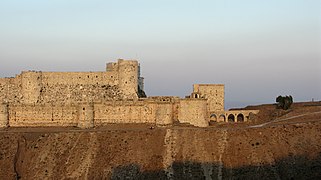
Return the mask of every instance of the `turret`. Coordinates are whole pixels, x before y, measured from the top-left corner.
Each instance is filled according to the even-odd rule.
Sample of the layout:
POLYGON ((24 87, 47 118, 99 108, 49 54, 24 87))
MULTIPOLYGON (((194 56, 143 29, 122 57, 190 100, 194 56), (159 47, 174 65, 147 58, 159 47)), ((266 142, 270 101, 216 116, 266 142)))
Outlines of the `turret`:
POLYGON ((138 98, 138 62, 134 60, 125 60, 119 59, 118 62, 118 67, 119 83, 119 87, 122 91, 125 97, 123 98, 128 99, 134 99, 138 98))

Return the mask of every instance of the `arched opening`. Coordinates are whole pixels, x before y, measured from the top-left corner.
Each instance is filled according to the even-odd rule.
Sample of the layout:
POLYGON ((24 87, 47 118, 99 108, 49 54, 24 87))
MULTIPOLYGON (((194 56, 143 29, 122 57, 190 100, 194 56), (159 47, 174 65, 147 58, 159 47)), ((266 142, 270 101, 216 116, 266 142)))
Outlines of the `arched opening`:
POLYGON ((209 124, 211 126, 215 125, 217 122, 217 116, 215 114, 211 114, 209 124))
POLYGON ((240 114, 237 115, 237 122, 244 122, 244 115, 240 113, 240 114))
POLYGON ((221 114, 218 119, 219 122, 225 122, 226 117, 225 116, 224 114, 221 114))
POLYGON ((217 116, 215 114, 211 114, 210 119, 210 121, 215 121, 216 123, 217 119, 217 116))
POLYGON ((235 122, 235 116, 232 114, 231 113, 228 117, 228 122, 235 122))

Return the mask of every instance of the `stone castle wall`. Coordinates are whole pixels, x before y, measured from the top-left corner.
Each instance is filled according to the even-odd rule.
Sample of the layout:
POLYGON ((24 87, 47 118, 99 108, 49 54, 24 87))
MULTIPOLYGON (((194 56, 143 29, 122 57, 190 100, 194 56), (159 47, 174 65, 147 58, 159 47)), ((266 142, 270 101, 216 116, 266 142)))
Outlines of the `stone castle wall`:
POLYGON ((7 127, 9 124, 9 120, 8 105, 6 104, 1 104, 0 102, 0 127, 7 127))
POLYGON ((95 116, 95 120, 94 118, 95 125, 99 126, 110 123, 155 123, 156 121, 156 107, 154 104, 143 102, 123 101, 119 101, 117 102, 112 102, 97 104, 95 104, 94 108, 95 110, 94 114, 95 116))
POLYGON ((65 105, 43 104, 10 104, 8 107, 8 116, 9 126, 13 127, 28 126, 78 126, 78 105, 65 105))
POLYGON ((143 77, 139 77, 139 65, 137 61, 118 60, 119 62, 107 64, 107 72, 52 72, 30 71, 23 72, 19 75, 13 78, 0 78, 0 102, 9 103, 64 103, 97 101, 99 100, 106 101, 114 99, 138 99, 138 81, 142 81, 143 77))
POLYGON ((34 127, 57 126, 67 127, 74 126, 82 128, 90 128, 96 126, 102 126, 107 124, 120 123, 147 123, 157 125, 170 125, 177 120, 183 123, 189 123, 193 125, 203 127, 207 124, 206 120, 206 100, 200 99, 183 99, 172 101, 163 102, 152 99, 142 99, 138 101, 110 101, 102 103, 89 103, 67 104, 52 104, 48 103, 44 104, 36 103, 38 104, 2 104, 0 110, 0 127, 34 127))
POLYGON ((21 76, 17 76, 16 78, 0 78, 0 103, 7 103, 9 102, 18 103, 22 101, 23 97, 21 90, 21 76))
POLYGON ((137 61, 120 59, 116 62, 106 64, 106 72, 52 72, 30 71, 23 72, 15 77, 11 78, 0 78, 0 127, 60 126, 64 127, 71 126, 76 126, 82 128, 90 128, 96 126, 101 126, 112 123, 148 123, 158 125, 169 125, 175 122, 188 123, 195 126, 204 127, 208 126, 210 120, 218 122, 223 121, 240 121, 249 116, 249 112, 224 112, 224 85, 216 84, 195 84, 192 95, 188 98, 182 99, 178 97, 168 96, 143 98, 139 98, 139 91, 143 90, 143 79, 140 75, 140 67, 137 61))
POLYGON ((208 125, 208 118, 207 113, 208 115, 207 108, 207 100, 205 99, 195 99, 191 98, 193 99, 182 99, 180 102, 180 104, 178 114, 179 122, 183 123, 187 123, 200 127, 207 127, 208 125))

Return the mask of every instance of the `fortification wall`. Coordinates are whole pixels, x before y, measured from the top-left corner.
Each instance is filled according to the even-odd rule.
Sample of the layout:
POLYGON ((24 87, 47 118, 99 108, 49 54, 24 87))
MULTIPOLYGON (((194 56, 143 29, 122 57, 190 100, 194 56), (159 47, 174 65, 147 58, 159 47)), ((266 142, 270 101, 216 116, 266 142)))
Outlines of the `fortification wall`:
POLYGON ((78 126, 78 105, 64 105, 42 104, 11 104, 9 107, 8 117, 9 115, 9 124, 11 127, 30 126, 28 127, 39 126, 78 126))
POLYGON ((118 60, 118 62, 107 64, 107 72, 53 72, 27 71, 23 72, 14 78, 0 78, 0 102, 17 103, 62 103, 67 104, 75 102, 85 102, 102 101, 126 99, 137 99, 139 72, 138 73, 139 66, 137 61, 131 60, 118 60))
POLYGON ((5 127, 9 126, 16 127, 59 126, 63 127, 72 126, 77 126, 81 128, 91 128, 95 126, 102 126, 107 124, 124 123, 148 123, 162 126, 165 125, 169 125, 176 121, 189 124, 200 127, 208 127, 210 119, 219 122, 239 122, 249 120, 251 114, 255 114, 259 111, 251 110, 221 111, 214 114, 208 115, 207 100, 203 99, 190 98, 186 99, 180 99, 165 97, 164 99, 160 98, 142 99, 138 101, 109 101, 102 103, 91 103, 89 102, 73 104, 42 104, 38 103, 26 104, 1 104, 0 107, 0 127, 5 127))
POLYGON ((117 85, 118 83, 118 76, 116 72, 47 72, 37 72, 29 71, 22 73, 22 81, 21 79, 22 86, 22 92, 24 103, 59 103, 86 102, 102 100, 108 100, 116 98, 123 98, 122 93, 117 85))
POLYGON ((117 72, 43 72, 42 75, 42 83, 45 85, 79 85, 77 84, 86 85, 107 85, 107 84, 112 86, 118 84, 118 76, 117 72))
POLYGON ((156 123, 156 107, 154 103, 139 102, 129 101, 117 101, 113 102, 99 104, 95 104, 94 107, 95 111, 94 114, 94 124, 98 126, 99 126, 110 123, 156 123))
POLYGON ((207 99, 208 105, 208 110, 209 112, 224 111, 224 85, 222 84, 194 84, 193 88, 193 92, 195 93, 199 93, 203 98, 207 99))
POLYGON ((78 127, 83 128, 89 128, 94 127, 94 104, 92 103, 83 103, 85 104, 80 104, 80 106, 78 108, 78 127))
POLYGON ((205 99, 181 99, 178 111, 178 119, 180 123, 187 123, 191 124, 195 126, 202 127, 207 127, 208 125, 208 121, 207 104, 207 100, 205 99))
POLYGON ((81 128, 90 128, 96 126, 101 126, 113 123, 147 123, 161 125, 173 124, 173 103, 169 102, 155 102, 147 99, 140 101, 110 101, 103 103, 90 103, 68 104, 10 104, 9 109, 5 106, 1 106, 0 111, 0 127, 5 127, 8 125, 14 127, 22 127, 29 126, 27 127, 44 126, 77 126, 81 128))
POLYGON ((108 101, 116 99, 123 99, 123 96, 121 90, 117 87, 119 86, 101 85, 89 85, 91 84, 84 85, 79 84, 75 85, 62 85, 44 86, 42 89, 41 97, 41 101, 39 102, 46 103, 64 103, 66 104, 76 102, 91 102, 104 101, 108 101))
POLYGON ((0 128, 5 127, 7 127, 9 123, 8 114, 8 106, 9 105, 5 104, 0 103, 0 128))
POLYGON ((42 87, 42 72, 30 71, 26 72, 22 72, 21 77, 21 90, 23 97, 23 102, 26 103, 35 103, 39 102, 40 95, 42 87))
POLYGON ((0 78, 0 103, 17 103, 21 102, 23 97, 21 91, 21 76, 18 76, 14 78, 0 78))
POLYGON ((175 104, 171 103, 164 102, 160 102, 156 104, 156 113, 155 117, 156 125, 168 125, 173 123, 174 119, 174 114, 173 105, 175 104))

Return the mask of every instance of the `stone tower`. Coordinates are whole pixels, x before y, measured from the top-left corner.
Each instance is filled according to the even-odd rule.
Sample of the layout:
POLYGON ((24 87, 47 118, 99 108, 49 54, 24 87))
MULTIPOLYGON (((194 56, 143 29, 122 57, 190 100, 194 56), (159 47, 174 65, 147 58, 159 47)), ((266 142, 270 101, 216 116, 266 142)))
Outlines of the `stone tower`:
POLYGON ((194 84, 193 87, 193 93, 196 95, 200 95, 202 99, 203 98, 207 99, 208 109, 209 113, 210 112, 224 111, 224 96, 225 94, 224 89, 224 85, 222 84, 194 84))
POLYGON ((138 97, 138 88, 139 82, 143 87, 143 78, 140 78, 139 66, 138 61, 134 60, 128 60, 118 59, 118 63, 108 63, 106 69, 106 71, 116 71, 118 75, 118 85, 120 89, 123 93, 125 99, 137 99, 138 97))
POLYGON ((138 98, 138 62, 136 61, 128 61, 120 60, 118 61, 119 65, 118 73, 119 75, 119 86, 123 91, 123 92, 127 99, 134 99, 138 98))

